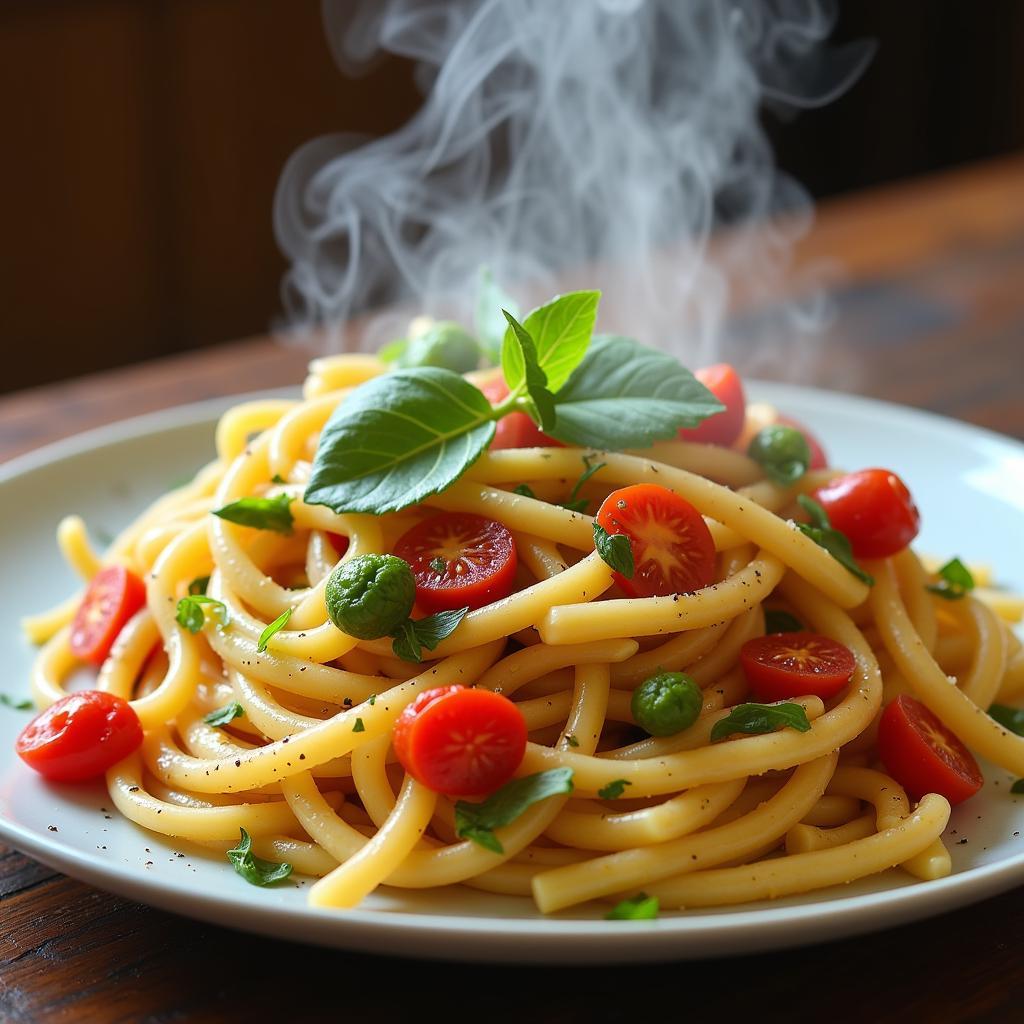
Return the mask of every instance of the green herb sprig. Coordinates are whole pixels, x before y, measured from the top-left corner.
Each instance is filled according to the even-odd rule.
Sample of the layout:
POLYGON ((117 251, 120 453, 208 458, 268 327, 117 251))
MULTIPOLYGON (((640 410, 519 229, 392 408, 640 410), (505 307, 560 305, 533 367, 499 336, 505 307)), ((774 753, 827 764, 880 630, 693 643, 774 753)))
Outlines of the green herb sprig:
POLYGON ((975 582, 972 575, 964 563, 958 558, 954 557, 938 569, 939 583, 927 585, 926 590, 948 600, 960 600, 975 588, 975 582))
POLYGON ((752 735, 770 733, 781 727, 788 727, 800 732, 807 732, 811 727, 804 708, 799 704, 788 702, 770 705, 753 703, 745 703, 732 708, 729 714, 714 724, 709 737, 713 743, 736 733, 752 735))
POLYGON ((284 628, 290 619, 294 609, 290 607, 269 624, 265 628, 261 633, 257 645, 257 653, 264 653, 267 649, 268 643, 271 638, 284 628))
POLYGON ((595 522, 593 526, 595 549, 603 561, 622 576, 631 579, 635 572, 635 566, 631 543, 629 537, 625 534, 609 534, 607 530, 599 524, 595 522))
POLYGON ((285 494, 280 494, 273 497, 245 497, 213 511, 214 515, 237 524, 287 535, 293 532, 294 518, 290 509, 292 498, 285 494))
POLYGON ((832 528, 826 512, 818 502, 806 495, 800 494, 796 500, 812 519, 810 524, 796 523, 799 530, 828 552, 852 574, 870 586, 874 586, 874 578, 859 567, 853 556, 851 543, 845 534, 832 528))
POLYGON ((244 716, 245 712, 243 706, 237 701, 232 701, 223 707, 215 710, 204 716, 204 722, 212 726, 219 727, 226 725, 238 717, 244 716))
POLYGON ((641 893, 636 896, 622 900, 605 915, 605 920, 652 920, 657 918, 660 907, 658 897, 648 897, 645 893, 641 893))
POLYGON ((202 630, 206 621, 204 606, 209 606, 219 619, 221 629, 225 628, 229 623, 229 615, 226 605, 220 601, 200 593, 191 593, 178 601, 176 608, 176 621, 191 633, 196 634, 202 630))
POLYGON ((256 857, 252 852, 252 840, 246 829, 240 827, 240 839, 237 847, 227 851, 227 857, 238 874, 251 884, 264 887, 285 879, 292 873, 292 867, 288 862, 278 863, 256 857))

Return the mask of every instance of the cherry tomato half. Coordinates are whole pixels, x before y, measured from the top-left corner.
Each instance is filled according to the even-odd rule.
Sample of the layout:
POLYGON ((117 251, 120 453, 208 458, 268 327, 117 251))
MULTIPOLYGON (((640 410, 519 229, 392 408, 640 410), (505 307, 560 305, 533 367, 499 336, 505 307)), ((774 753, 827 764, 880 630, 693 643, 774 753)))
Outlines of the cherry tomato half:
POLYGON ((511 700, 495 692, 454 685, 425 691, 406 707, 397 720, 393 732, 393 744, 397 757, 406 771, 418 781, 432 790, 447 795, 472 796, 490 793, 511 779, 522 759, 526 748, 527 730, 523 715, 511 700))
POLYGON ((26 764, 50 780, 64 782, 84 781, 100 776, 109 768, 136 750, 143 742, 143 731, 137 715, 128 702, 110 692, 86 690, 69 694, 57 701, 25 727, 16 741, 16 751, 26 764))
POLYGON ((339 558, 347 552, 350 542, 348 537, 338 533, 327 531, 326 536, 334 550, 338 553, 339 558))
POLYGON ((833 527, 847 536, 851 543, 856 558, 881 558, 890 556, 904 549, 919 532, 920 516, 909 491, 900 478, 887 469, 872 468, 844 475, 817 490, 813 496, 824 508, 833 527))
POLYGON ((634 575, 630 580, 615 572, 616 583, 629 595, 637 597, 666 596, 698 590, 713 582, 715 569, 715 548, 711 534, 699 511, 689 502, 666 488, 651 484, 636 484, 610 492, 598 511, 597 522, 610 534, 626 534, 630 539, 634 562, 634 575))
POLYGON ((138 576, 121 566, 110 566, 100 571, 91 581, 73 620, 69 642, 72 653, 79 659, 97 665, 102 664, 122 627, 146 602, 145 584, 138 576))
POLYGON ((475 609, 507 596, 513 588, 517 565, 517 553, 512 535, 502 524, 475 514, 444 512, 417 524, 400 537, 393 553, 410 564, 416 583, 416 601, 427 613, 468 607, 475 609))
MULTIPOLYGON (((501 418, 497 423, 495 435, 489 447, 493 450, 533 447, 563 447, 562 443, 543 433, 526 413, 512 412, 501 418)), ((510 394, 505 380, 499 377, 480 387, 481 391, 493 405, 504 400, 510 394)))
POLYGON ((909 695, 901 694, 886 707, 879 721, 878 734, 879 753, 888 773, 903 786, 913 799, 919 800, 927 793, 939 793, 954 805, 967 799, 982 787, 984 778, 977 762, 965 745, 922 703, 909 695))
POLYGON ((826 636, 803 631, 765 635, 746 642, 740 650, 740 662, 753 694, 761 702, 779 701, 805 695, 816 695, 824 700, 833 697, 847 686, 855 668, 855 658, 849 648, 826 636))
POLYGON ((827 457, 822 445, 803 423, 786 415, 779 414, 776 421, 780 424, 792 427, 800 431, 806 440, 811 453, 811 458, 808 468, 812 470, 826 468, 828 464, 827 457))
POLYGON ((742 432, 745 420, 746 400, 741 380, 735 369, 730 364, 722 363, 694 370, 694 376, 711 391, 720 402, 726 407, 724 411, 708 417, 698 427, 679 430, 680 439, 687 441, 730 447, 742 432))

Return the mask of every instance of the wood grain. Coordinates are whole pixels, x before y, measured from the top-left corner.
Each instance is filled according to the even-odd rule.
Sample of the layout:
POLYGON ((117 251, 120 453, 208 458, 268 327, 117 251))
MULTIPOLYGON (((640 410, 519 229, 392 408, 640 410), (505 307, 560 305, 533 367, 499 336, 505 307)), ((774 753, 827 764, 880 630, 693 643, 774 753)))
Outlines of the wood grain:
MULTIPOLYGON (((674 1007, 687 1019, 878 1021, 999 1021, 1019 1019, 1024 979, 1018 948, 1024 937, 1024 889, 920 924, 804 950, 690 964, 592 969, 454 967, 403 960, 396 986, 394 961, 280 943, 189 921, 96 891, 0 846, 0 1020, 17 1024, 54 1021, 310 1021, 369 1018, 375 1022, 408 1021, 427 1004, 476 1019, 553 1021, 633 1020, 655 1007, 674 1007)), ((837 202, 823 209, 817 227, 801 248, 801 260, 834 259, 844 266, 836 292, 837 319, 814 363, 815 382, 932 409, 1024 439, 1024 329, 1024 160, 1004 162, 837 202)), ((0 459, 100 424, 187 401, 296 382, 310 353, 262 338, 14 395, 0 402, 0 459)))

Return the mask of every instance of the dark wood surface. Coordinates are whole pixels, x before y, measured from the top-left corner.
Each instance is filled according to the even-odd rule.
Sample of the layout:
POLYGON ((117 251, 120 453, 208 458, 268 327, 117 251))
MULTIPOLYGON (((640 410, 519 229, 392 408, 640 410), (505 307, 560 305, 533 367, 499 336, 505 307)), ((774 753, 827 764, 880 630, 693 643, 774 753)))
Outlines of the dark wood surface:
MULTIPOLYGON (((0 846, 0 1021, 18 1024, 41 1021, 317 1021, 347 1018, 411 1021, 427 1007, 476 1020, 530 1019, 538 1021, 628 1020, 669 1009, 690 1020, 720 1019, 918 1021, 1004 1021, 1024 1018, 1024 974, 1017 939, 1024 941, 1024 889, 928 921, 810 949, 688 964, 564 969, 438 965, 326 951, 244 935, 159 912, 77 883, 0 846)), ((801 246, 801 260, 830 257, 845 267, 836 289, 837 322, 823 340, 811 382, 919 406, 1024 439, 1024 160, 1017 159, 843 200, 823 208, 814 234, 801 246)), ((309 352, 258 339, 14 395, 0 402, 0 458, 4 459, 102 423, 201 398, 297 382, 309 352)))

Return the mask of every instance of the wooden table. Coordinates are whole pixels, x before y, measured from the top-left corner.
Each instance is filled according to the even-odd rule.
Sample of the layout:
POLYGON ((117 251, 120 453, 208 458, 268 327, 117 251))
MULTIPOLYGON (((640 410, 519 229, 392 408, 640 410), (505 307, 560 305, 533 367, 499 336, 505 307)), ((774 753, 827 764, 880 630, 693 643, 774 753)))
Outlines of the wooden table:
MULTIPOLYGON (((733 1018, 861 1020, 1006 1020, 1023 1018, 1024 971, 1015 940, 1024 938, 1024 888, 942 917, 875 935, 796 951, 690 964, 589 969, 491 968, 400 962, 279 943, 186 920, 91 889, 0 846, 0 1020, 15 1023, 45 1021, 294 1021, 342 1019, 409 1020, 426 1005, 476 1020, 530 1019, 540 1021, 619 1020, 671 1005, 688 1019, 733 1018)), ((836 201, 822 208, 814 233, 801 245, 800 260, 832 258, 845 267, 835 292, 838 321, 823 339, 813 383, 916 405, 1024 439, 1024 161, 1019 158, 836 201)), ((0 460, 98 424, 188 401, 299 381, 309 352, 257 339, 10 396, 0 401, 0 460)))

